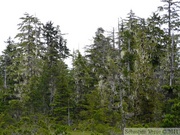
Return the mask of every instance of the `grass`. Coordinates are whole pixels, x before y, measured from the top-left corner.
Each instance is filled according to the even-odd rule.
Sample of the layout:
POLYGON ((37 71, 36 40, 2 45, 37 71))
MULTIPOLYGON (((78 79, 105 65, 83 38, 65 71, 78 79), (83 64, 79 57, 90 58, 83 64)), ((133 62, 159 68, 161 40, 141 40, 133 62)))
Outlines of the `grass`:
MULTIPOLYGON (((67 133, 70 133, 72 135, 92 135, 92 134, 92 132, 88 131, 72 131, 67 133)), ((97 134, 93 134, 94 135, 103 135, 99 133, 97 134)))

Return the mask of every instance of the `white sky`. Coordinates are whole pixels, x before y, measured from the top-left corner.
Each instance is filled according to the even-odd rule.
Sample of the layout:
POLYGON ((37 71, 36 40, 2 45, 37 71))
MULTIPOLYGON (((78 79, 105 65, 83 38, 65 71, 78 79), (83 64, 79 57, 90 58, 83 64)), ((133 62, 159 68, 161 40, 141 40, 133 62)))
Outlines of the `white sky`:
POLYGON ((125 18, 131 9, 134 11, 137 16, 148 18, 152 13, 152 12, 157 10, 157 8, 160 4, 160 0, 0 0, 0 15, 1 19, 0 24, 0 52, 5 49, 5 45, 4 41, 6 41, 9 36, 14 37, 17 33, 17 24, 20 23, 19 18, 26 12, 39 18, 41 22, 45 23, 48 21, 52 21, 56 25, 60 25, 60 30, 61 28, 62 33, 69 33, 65 37, 63 37, 67 39, 67 45, 71 50, 76 49, 82 49, 86 44, 90 44, 93 36, 96 31, 98 27, 102 27, 106 30, 112 30, 113 27, 117 27, 118 19, 119 17, 125 18))

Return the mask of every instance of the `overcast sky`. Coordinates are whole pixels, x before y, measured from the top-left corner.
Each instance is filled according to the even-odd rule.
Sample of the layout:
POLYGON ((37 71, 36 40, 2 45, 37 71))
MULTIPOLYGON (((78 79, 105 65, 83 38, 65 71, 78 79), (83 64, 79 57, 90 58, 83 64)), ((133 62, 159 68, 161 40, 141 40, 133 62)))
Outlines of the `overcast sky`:
POLYGON ((76 49, 82 49, 86 44, 90 44, 93 36, 98 27, 102 27, 106 30, 111 30, 115 27, 117 27, 118 19, 119 17, 125 18, 131 9, 135 12, 136 15, 142 17, 146 18, 150 16, 152 12, 157 10, 157 8, 160 4, 160 0, 0 0, 0 18, 1 16, 0 25, 0 51, 4 50, 5 46, 4 41, 6 41, 9 36, 14 37, 17 33, 17 24, 20 23, 19 18, 26 12, 39 18, 41 22, 45 23, 48 21, 52 21, 56 25, 60 25, 60 30, 61 28, 62 33, 69 33, 63 38, 67 38, 67 45, 71 50, 76 49))

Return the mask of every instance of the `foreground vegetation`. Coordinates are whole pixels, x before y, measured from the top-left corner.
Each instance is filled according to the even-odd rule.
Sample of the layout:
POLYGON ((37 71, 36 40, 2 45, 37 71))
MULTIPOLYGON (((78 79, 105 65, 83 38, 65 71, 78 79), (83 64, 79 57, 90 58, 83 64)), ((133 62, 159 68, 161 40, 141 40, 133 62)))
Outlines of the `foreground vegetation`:
POLYGON ((78 50, 70 54, 70 50, 66 46, 67 41, 63 37, 59 27, 50 22, 44 24, 37 18, 27 13, 20 18, 21 22, 18 26, 19 34, 18 32, 14 39, 9 38, 6 42, 7 46, 0 58, 0 134, 5 135, 41 135, 58 135, 62 134, 83 135, 99 135, 103 134, 106 135, 123 134, 123 127, 180 127, 180 100, 179 43, 179 28, 180 24, 179 17, 179 3, 171 0, 164 0, 165 5, 158 8, 159 10, 146 19, 138 17, 131 10, 127 18, 119 21, 118 32, 113 30, 110 36, 103 28, 98 28, 95 34, 94 43, 86 47, 84 57, 78 50), (63 62, 68 58, 72 58, 73 63, 71 69, 63 62))

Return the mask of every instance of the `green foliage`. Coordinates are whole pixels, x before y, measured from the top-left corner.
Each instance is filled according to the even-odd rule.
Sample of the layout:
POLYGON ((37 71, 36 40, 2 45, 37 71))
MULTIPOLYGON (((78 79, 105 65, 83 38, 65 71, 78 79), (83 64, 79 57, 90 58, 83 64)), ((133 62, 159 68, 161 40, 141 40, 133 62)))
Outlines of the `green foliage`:
POLYGON ((36 134, 38 135, 43 133, 45 135, 56 135, 62 133, 64 134, 62 135, 67 135, 67 129, 65 127, 55 123, 52 119, 47 116, 44 116, 40 114, 39 115, 37 114, 38 115, 22 116, 19 121, 15 120, 14 121, 14 122, 8 120, 7 118, 5 120, 5 117, 9 117, 4 115, 4 119, 2 119, 0 120, 9 124, 5 125, 4 126, 1 122, 1 127, 0 129, 1 133, 6 134, 23 134, 27 135, 36 134))
POLYGON ((70 131, 72 132, 68 132, 72 135, 102 135, 102 134, 94 132, 84 131, 80 132, 82 131, 70 131))
POLYGON ((170 109, 171 109, 171 113, 170 114, 166 114, 164 119, 163 120, 163 126, 166 127, 179 127, 180 125, 180 102, 176 102, 178 103, 174 103, 170 109))
POLYGON ((19 24, 18 33, 14 42, 10 37, 6 42, 7 46, 0 58, 0 134, 14 134, 55 135, 62 134, 67 135, 70 130, 72 134, 89 134, 93 135, 102 134, 106 135, 119 134, 123 134, 123 127, 180 127, 180 104, 179 69, 178 38, 178 31, 173 37, 170 32, 179 28, 179 22, 176 8, 179 3, 168 0, 163 2, 170 5, 166 6, 160 8, 168 12, 162 16, 157 13, 153 13, 153 15, 147 19, 138 17, 131 10, 126 19, 122 19, 119 25, 117 34, 113 31, 110 36, 103 28, 98 28, 93 39, 93 44, 86 47, 86 54, 82 55, 79 51, 73 52, 73 66, 70 70, 63 60, 70 56, 70 51, 67 47, 66 41, 63 37, 59 27, 54 25, 51 21, 43 25, 37 18, 26 13, 20 18, 22 22, 19 24), (168 34, 163 28, 164 24, 168 24, 168 34))

